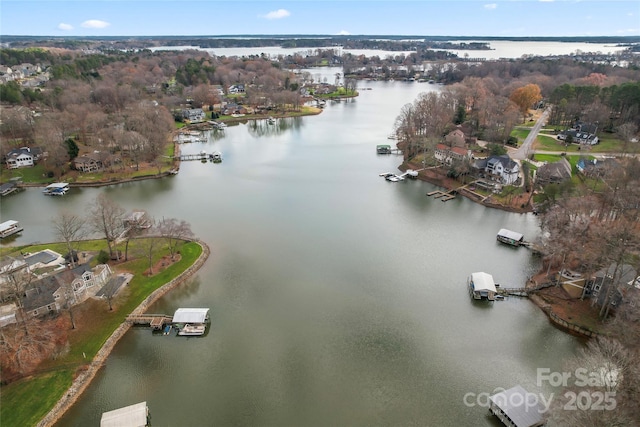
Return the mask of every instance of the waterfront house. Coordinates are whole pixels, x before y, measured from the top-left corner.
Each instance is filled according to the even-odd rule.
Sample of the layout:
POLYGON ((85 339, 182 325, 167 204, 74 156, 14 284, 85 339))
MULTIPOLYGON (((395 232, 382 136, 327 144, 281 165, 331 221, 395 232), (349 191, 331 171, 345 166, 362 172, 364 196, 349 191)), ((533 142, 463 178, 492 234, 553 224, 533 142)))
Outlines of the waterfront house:
POLYGON ((182 111, 182 116, 185 122, 193 123, 197 123, 205 121, 206 116, 205 112, 200 108, 194 109, 186 109, 182 111))
POLYGON ((25 295, 22 301, 23 308, 26 314, 34 317, 57 312, 65 305, 63 289, 55 276, 46 276, 36 282, 25 291, 25 295))
POLYGON ((635 288, 639 284, 637 271, 630 264, 624 264, 618 265, 614 263, 607 268, 602 269, 594 274, 588 288, 591 292, 592 300, 592 305, 597 305, 601 307, 605 304, 606 296, 610 292, 609 304, 612 310, 626 302, 624 296, 632 296, 628 289, 635 288))
POLYGON ((104 166, 103 162, 99 153, 91 153, 76 157, 73 162, 74 169, 84 172, 94 172, 102 170, 104 166))
POLYGON ((13 169, 25 167, 30 167, 34 166, 34 157, 29 147, 24 147, 9 151, 6 155, 6 159, 5 162, 8 169, 13 169))
POLYGON ((543 417, 544 409, 537 395, 527 392, 521 385, 516 386, 493 395, 489 397, 490 405, 489 411, 499 419, 505 426, 512 427, 536 427, 544 425, 545 421, 543 417))
POLYGON ((484 172, 489 177, 505 185, 511 185, 515 184, 519 177, 519 164, 513 160, 508 155, 494 156, 496 155, 483 159, 476 160, 474 167, 479 170, 484 172))
POLYGON ((455 146, 448 146, 444 144, 437 144, 434 153, 434 157, 440 162, 447 165, 451 165, 455 161, 460 161, 471 158, 471 151, 467 149, 461 147, 455 146))

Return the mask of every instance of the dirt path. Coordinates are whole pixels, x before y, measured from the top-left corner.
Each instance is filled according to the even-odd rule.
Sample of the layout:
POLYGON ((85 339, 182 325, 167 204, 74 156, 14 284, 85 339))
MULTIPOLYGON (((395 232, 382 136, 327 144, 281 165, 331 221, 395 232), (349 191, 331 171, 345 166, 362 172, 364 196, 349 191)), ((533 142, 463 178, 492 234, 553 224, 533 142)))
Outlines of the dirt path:
MULTIPOLYGON (((128 331, 131 325, 127 323, 122 323, 106 341, 86 369, 85 369, 76 377, 71 386, 66 393, 56 404, 52 409, 37 425, 39 427, 49 427, 54 425, 70 407, 74 404, 90 383, 98 371, 102 366, 120 338, 128 331)), ((200 269, 210 254, 210 249, 204 242, 198 241, 203 250, 196 262, 181 274, 149 295, 131 314, 141 314, 145 312, 148 307, 168 292, 183 283, 200 269)))

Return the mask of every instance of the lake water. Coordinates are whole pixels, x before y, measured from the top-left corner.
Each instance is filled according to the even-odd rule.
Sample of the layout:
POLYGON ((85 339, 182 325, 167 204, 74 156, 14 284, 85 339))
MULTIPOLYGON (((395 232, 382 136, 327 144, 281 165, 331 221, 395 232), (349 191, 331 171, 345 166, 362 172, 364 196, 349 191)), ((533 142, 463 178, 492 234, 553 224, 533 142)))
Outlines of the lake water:
POLYGON ((186 219, 195 233, 211 247, 212 255, 194 278, 159 301, 149 312, 171 314, 179 307, 210 307, 212 326, 206 337, 157 336, 144 328, 131 329, 118 344, 86 392, 57 426, 98 426, 102 412, 144 401, 149 405, 153 426, 410 426, 499 426, 477 395, 519 384, 548 398, 553 391, 535 380, 538 367, 556 371, 581 345, 577 339, 553 327, 541 310, 525 299, 514 298, 492 303, 474 303, 467 294, 466 279, 471 272, 488 271, 502 286, 521 286, 541 265, 526 248, 512 248, 496 243, 496 233, 501 227, 516 230, 532 241, 540 231, 536 217, 485 208, 460 197, 444 203, 425 194, 437 188, 423 181, 387 182, 378 173, 396 171, 402 157, 375 155, 376 144, 385 144, 401 107, 423 91, 439 90, 439 85, 399 82, 369 82, 357 99, 329 103, 321 115, 279 120, 274 126, 262 121, 228 127, 223 133, 211 134, 207 143, 183 144, 183 152, 222 151, 223 163, 183 162, 178 176, 100 188, 72 189, 65 197, 47 197, 32 188, 2 200, 1 218, 20 220, 25 229, 14 244, 53 240, 50 220, 64 208, 81 214, 98 194, 105 193, 127 209, 144 208, 153 216, 186 219))
MULTIPOLYGON (((624 50, 624 48, 614 44, 596 43, 547 41, 529 41, 487 40, 477 39, 479 40, 452 41, 469 43, 474 42, 488 42, 491 50, 446 50, 456 54, 461 58, 467 55, 471 58, 497 59, 502 58, 519 58, 525 55, 543 56, 558 55, 569 55, 578 52, 591 52, 612 53, 624 50)), ((196 46, 165 46, 153 48, 150 50, 178 50, 195 49, 207 51, 212 55, 223 56, 247 56, 264 54, 274 58, 280 55, 289 55, 297 53, 304 54, 315 49, 283 48, 274 46, 270 47, 231 48, 201 49, 196 46)), ((403 54, 408 55, 411 51, 390 51, 367 49, 346 49, 338 48, 338 53, 351 53, 355 55, 364 55, 370 57, 376 55, 382 58, 403 54)))

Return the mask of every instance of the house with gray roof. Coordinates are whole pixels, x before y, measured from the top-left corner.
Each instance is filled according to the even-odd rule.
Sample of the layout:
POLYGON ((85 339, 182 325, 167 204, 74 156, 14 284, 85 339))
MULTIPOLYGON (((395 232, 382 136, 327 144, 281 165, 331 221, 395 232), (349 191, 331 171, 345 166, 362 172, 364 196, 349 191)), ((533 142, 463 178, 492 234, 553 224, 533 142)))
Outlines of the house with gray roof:
POLYGON ((552 183, 560 183, 571 179, 572 175, 572 169, 568 160, 564 157, 559 161, 545 164, 537 169, 536 176, 536 182, 541 185, 546 185, 552 183))
POLYGON ((13 169, 25 167, 30 167, 34 166, 34 157, 29 147, 24 147, 9 151, 6 155, 5 162, 8 169, 13 169))
POLYGON ((484 172, 489 178, 502 184, 509 185, 515 184, 519 177, 520 168, 518 163, 513 160, 507 155, 495 156, 496 155, 483 159, 478 159, 473 166, 478 170, 484 172))

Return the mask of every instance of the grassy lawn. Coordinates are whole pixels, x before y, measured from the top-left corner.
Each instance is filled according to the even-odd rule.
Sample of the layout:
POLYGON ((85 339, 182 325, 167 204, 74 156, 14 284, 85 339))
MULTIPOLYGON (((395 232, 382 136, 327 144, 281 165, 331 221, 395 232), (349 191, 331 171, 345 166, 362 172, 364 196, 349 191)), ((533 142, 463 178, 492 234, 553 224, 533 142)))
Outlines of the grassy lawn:
POLYGON ((54 372, 50 372, 36 377, 19 381, 8 386, 2 387, 2 396, 1 415, 2 425, 11 426, 34 426, 43 418, 72 384, 73 369, 61 369, 54 372))
POLYGON ((22 182, 49 184, 56 181, 54 178, 48 178, 45 173, 45 169, 44 165, 40 163, 32 167, 28 167, 8 170, 3 167, 0 173, 0 180, 3 182, 8 182, 12 178, 21 178, 22 182))
POLYGON ((510 136, 516 137, 518 140, 518 144, 521 145, 529 134, 530 133, 530 129, 515 128, 511 133, 510 136))
MULTIPOLYGON (((202 247, 194 242, 184 242, 178 248, 181 259, 149 277, 144 274, 149 266, 149 260, 142 256, 118 264, 113 267, 116 272, 126 271, 135 275, 126 289, 114 299, 114 309, 110 311, 106 302, 90 300, 74 308, 74 315, 89 320, 86 324, 81 324, 69 334, 70 351, 63 357, 43 363, 40 367, 48 372, 2 387, 2 404, 0 408, 0 418, 4 425, 34 426, 49 411, 70 386, 75 370, 92 359, 105 342, 131 312, 154 291, 182 273, 195 262, 202 252, 202 247)), ((16 248, 15 252, 21 251, 36 252, 47 247, 59 253, 66 253, 66 245, 59 243, 16 248)), ((77 249, 87 251, 98 251, 106 248, 105 240, 94 240, 81 243, 77 249)), ((137 239, 130 243, 129 254, 144 252, 147 239, 137 239)), ((153 260, 154 264, 169 252, 164 244, 158 244, 153 260)))

